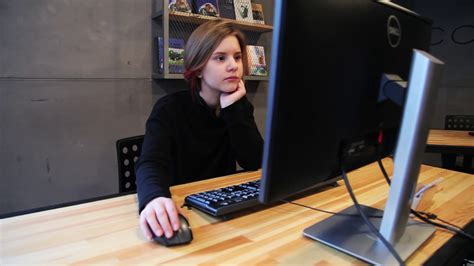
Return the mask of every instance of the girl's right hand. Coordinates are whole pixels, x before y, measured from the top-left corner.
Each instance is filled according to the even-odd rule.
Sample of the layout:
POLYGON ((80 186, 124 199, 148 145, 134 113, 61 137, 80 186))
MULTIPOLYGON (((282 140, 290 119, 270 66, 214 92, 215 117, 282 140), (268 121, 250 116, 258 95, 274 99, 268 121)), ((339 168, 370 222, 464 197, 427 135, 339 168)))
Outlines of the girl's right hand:
POLYGON ((220 104, 221 108, 224 108, 231 105, 235 102, 242 98, 242 97, 246 95, 246 90, 245 85, 242 79, 241 79, 238 84, 235 90, 235 91, 228 93, 222 92, 220 96, 220 104))
POLYGON ((172 238, 174 231, 178 231, 180 227, 180 223, 178 213, 181 213, 180 209, 177 208, 175 202, 170 198, 162 197, 158 197, 149 202, 142 211, 140 215, 140 227, 142 232, 148 240, 152 240, 154 235, 160 237, 164 234, 168 238, 172 238))

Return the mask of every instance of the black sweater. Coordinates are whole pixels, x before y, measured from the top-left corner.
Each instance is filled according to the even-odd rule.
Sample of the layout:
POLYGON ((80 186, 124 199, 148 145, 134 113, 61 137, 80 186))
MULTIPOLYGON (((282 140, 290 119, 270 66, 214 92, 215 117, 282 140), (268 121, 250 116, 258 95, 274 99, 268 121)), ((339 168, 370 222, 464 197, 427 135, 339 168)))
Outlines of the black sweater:
POLYGON ((136 166, 137 188, 140 213, 148 202, 157 197, 163 196, 167 198, 171 196, 169 189, 170 185, 185 183, 235 173, 237 161, 241 167, 247 170, 255 170, 261 167, 263 140, 254 121, 252 105, 245 96, 236 102, 220 111, 220 115, 216 116, 215 109, 209 108, 202 98, 196 95, 194 101, 190 91, 182 91, 161 98, 155 105, 146 124, 146 131, 141 154, 136 166))

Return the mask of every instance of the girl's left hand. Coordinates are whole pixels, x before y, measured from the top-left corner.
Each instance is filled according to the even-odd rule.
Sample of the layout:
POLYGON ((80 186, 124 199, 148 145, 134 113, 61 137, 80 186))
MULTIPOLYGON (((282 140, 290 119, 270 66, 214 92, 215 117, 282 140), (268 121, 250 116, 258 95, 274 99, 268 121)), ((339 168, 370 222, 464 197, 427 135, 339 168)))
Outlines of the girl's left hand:
POLYGON ((246 92, 245 86, 243 80, 241 79, 235 91, 228 93, 223 92, 220 96, 220 104, 221 108, 225 108, 225 107, 229 106, 240 99, 244 96, 245 96, 246 92))

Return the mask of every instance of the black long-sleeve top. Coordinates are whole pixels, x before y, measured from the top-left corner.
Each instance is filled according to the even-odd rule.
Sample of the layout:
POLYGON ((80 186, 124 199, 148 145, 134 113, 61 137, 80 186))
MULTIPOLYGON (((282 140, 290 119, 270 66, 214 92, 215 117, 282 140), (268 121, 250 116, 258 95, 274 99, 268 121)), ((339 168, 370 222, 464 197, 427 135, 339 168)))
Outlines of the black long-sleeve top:
POLYGON ((209 107, 199 95, 194 95, 194 101, 190 91, 182 91, 161 98, 155 105, 146 124, 146 131, 141 154, 136 166, 137 188, 140 213, 149 201, 160 196, 167 197, 171 196, 169 189, 171 185, 189 182, 235 173, 237 161, 241 167, 247 170, 255 170, 261 167, 263 140, 255 123, 252 105, 245 96, 228 107, 221 109, 220 114, 216 115, 215 110, 209 107))

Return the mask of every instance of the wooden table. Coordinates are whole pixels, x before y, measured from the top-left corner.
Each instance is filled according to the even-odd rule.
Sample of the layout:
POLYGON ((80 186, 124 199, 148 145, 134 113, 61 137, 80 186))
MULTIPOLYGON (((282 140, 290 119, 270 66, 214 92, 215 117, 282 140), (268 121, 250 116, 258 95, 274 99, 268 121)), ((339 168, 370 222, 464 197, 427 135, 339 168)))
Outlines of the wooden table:
POLYGON ((427 143, 426 152, 443 153, 447 153, 470 154, 474 154, 474 136, 469 135, 469 131, 443 130, 435 129, 431 129, 429 135, 427 143))
MULTIPOLYGON (((18 263, 63 264, 103 264, 110 263, 127 265, 139 263, 154 264, 301 264, 361 264, 358 260, 334 249, 304 237, 302 233, 303 229, 330 215, 289 204, 280 204, 252 209, 253 211, 226 221, 213 218, 194 209, 185 211, 192 226, 194 240, 190 245, 167 248, 146 240, 139 231, 136 195, 128 195, 99 201, 8 218, 0 220, 1 232, 1 255, 0 264, 18 263)), ((474 218, 474 179, 471 175, 423 165, 419 182, 427 184, 443 176, 443 181, 427 191, 418 209, 437 213, 439 217, 461 226, 474 218)), ((375 163, 349 173, 349 177, 361 204, 382 208, 389 189, 375 163)), ((186 195, 204 190, 257 179, 261 176, 258 171, 202 181, 173 187, 172 192, 176 201, 181 204, 186 195)), ((353 205, 344 186, 340 185, 300 199, 296 202, 327 210, 338 211, 353 205)), ((409 259, 408 264, 421 264, 454 234, 438 229, 433 236, 413 255, 409 259)), ((392 172, 392 165, 390 159, 384 159, 388 173, 392 172)))

